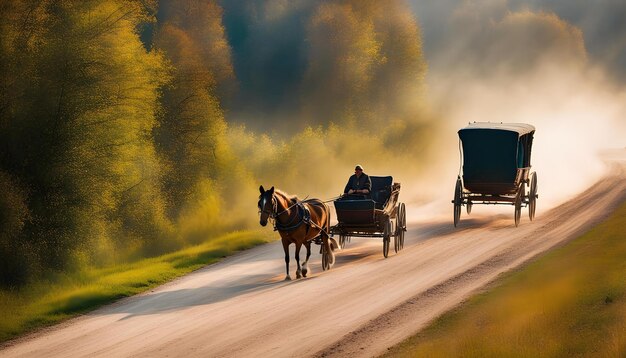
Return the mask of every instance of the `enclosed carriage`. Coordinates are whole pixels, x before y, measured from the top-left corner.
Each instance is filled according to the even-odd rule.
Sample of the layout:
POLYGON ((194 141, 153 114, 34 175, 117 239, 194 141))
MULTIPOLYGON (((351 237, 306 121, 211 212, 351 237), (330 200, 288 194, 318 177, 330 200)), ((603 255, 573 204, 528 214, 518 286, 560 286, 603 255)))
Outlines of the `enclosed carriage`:
POLYGON ((528 207, 530 220, 534 220, 537 195, 537 176, 535 172, 531 172, 531 152, 535 129, 532 125, 517 123, 472 123, 458 131, 462 167, 456 182, 453 201, 454 209, 454 225, 457 226, 460 220, 461 206, 465 206, 469 215, 474 204, 514 205, 515 226, 519 225, 522 207, 528 207))
POLYGON ((355 195, 348 195, 334 201, 338 223, 331 227, 331 235, 339 235, 339 245, 343 248, 350 241, 351 237, 379 237, 383 239, 383 250, 384 258, 388 256, 391 238, 394 240, 394 249, 396 253, 404 247, 404 234, 406 230, 406 212, 404 203, 398 202, 400 183, 394 183, 392 176, 370 176, 372 183, 371 193, 367 196, 355 195))

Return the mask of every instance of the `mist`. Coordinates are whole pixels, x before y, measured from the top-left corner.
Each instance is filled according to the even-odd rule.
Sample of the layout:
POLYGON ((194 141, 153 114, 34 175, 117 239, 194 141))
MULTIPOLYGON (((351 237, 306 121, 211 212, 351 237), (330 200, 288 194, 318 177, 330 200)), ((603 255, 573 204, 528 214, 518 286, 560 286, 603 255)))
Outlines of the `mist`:
POLYGON ((340 190, 355 163, 363 164, 372 175, 392 175, 404 184, 401 199, 419 207, 433 201, 424 215, 437 211, 448 213, 455 180, 459 170, 458 129, 473 121, 522 122, 537 126, 532 165, 539 175, 540 211, 564 201, 605 174, 605 166, 596 153, 607 147, 624 147, 624 84, 620 62, 626 48, 618 39, 625 38, 623 26, 613 25, 616 14, 623 13, 623 5, 605 1, 601 10, 590 12, 586 3, 559 1, 449 1, 396 1, 382 6, 372 2, 337 1, 333 2, 223 2, 225 27, 233 50, 234 67, 243 90, 226 111, 232 135, 241 140, 234 146, 249 166, 264 185, 275 184, 295 194, 328 197, 340 190), (244 155, 256 147, 255 155, 244 155), (267 150, 258 150, 261 142, 267 150))
POLYGON ((626 2, 610 0, 600 0, 592 2, 581 0, 477 0, 468 1, 454 0, 426 1, 410 0, 410 4, 415 14, 419 19, 424 37, 424 50, 429 63, 433 64, 433 60, 440 61, 441 49, 448 47, 448 43, 443 39, 449 40, 449 28, 455 24, 454 14, 459 12, 472 15, 486 24, 492 19, 496 21, 504 16, 509 12, 516 12, 531 11, 535 13, 545 13, 554 14, 561 19, 581 30, 585 45, 592 60, 604 68, 621 82, 626 81, 626 24, 623 20, 626 16, 626 2))
POLYGON ((362 164, 369 175, 392 175, 396 181, 407 183, 408 188, 419 172, 425 170, 430 146, 435 141, 438 124, 427 104, 424 81, 427 69, 422 48, 420 27, 406 2, 346 1, 276 2, 224 2, 224 21, 227 35, 233 48, 233 59, 241 90, 225 111, 234 151, 259 182, 268 187, 273 185, 301 196, 328 198, 340 194, 356 163, 362 164))
MULTIPOLYGON (((590 37, 584 31, 585 27, 576 26, 535 2, 531 4, 521 2, 493 1, 456 2, 449 1, 431 5, 412 3, 419 19, 434 15, 446 26, 438 31, 434 27, 432 18, 425 20, 425 45, 429 68, 427 81, 431 102, 440 117, 445 118, 446 130, 440 134, 439 149, 435 150, 441 157, 435 170, 449 181, 445 182, 424 179, 432 200, 440 202, 439 209, 447 213, 455 177, 459 169, 459 163, 457 130, 472 121, 519 122, 533 124, 536 128, 532 162, 533 168, 538 174, 540 200, 539 211, 557 205, 590 185, 607 171, 599 152, 606 148, 625 148, 626 129, 624 117, 626 113, 626 89, 619 70, 607 64, 606 59, 601 53, 589 51, 585 39, 590 37), (437 197, 440 192, 446 193, 446 203, 437 197), (426 15, 420 16, 420 9, 426 15)), ((588 27, 590 22, 597 23, 599 14, 595 13, 588 19, 579 16, 586 7, 573 3, 557 2, 561 6, 555 6, 588 27)), ((501 208, 484 210, 480 207, 480 212, 492 213, 503 212, 501 208)), ((595 51, 602 47, 596 42, 593 47, 595 51)), ((599 13, 608 15, 605 9, 599 13)))
POLYGON ((253 131, 288 135, 320 125, 355 123, 362 129, 378 131, 378 127, 392 120, 414 121, 424 117, 420 106, 423 102, 423 84, 426 68, 421 46, 420 26, 404 1, 390 1, 383 4, 375 1, 345 1, 281 1, 223 2, 226 33, 232 48, 234 66, 241 89, 226 106, 229 123, 244 124, 253 131))

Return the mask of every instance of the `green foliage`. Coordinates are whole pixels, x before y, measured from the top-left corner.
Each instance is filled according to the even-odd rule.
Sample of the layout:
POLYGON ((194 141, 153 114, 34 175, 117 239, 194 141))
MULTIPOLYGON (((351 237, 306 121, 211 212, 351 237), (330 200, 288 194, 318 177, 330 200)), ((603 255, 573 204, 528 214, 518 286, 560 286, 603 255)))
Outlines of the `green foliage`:
POLYGON ((2 191, 0 223, 0 285, 6 287, 20 286, 31 280, 43 279, 58 272, 123 262, 174 250, 190 242, 198 242, 249 222, 254 213, 237 215, 237 210, 254 192, 250 174, 238 163, 226 140, 227 127, 217 93, 220 84, 235 83, 230 56, 221 21, 221 8, 212 2, 184 1, 159 4, 155 1, 115 0, 89 0, 85 1, 37 1, 1 2, 0 79, 0 187, 2 191), (159 6, 166 15, 156 27, 154 47, 140 41, 139 30, 156 19, 151 16, 159 6))
POLYGON ((326 123, 330 121, 340 124, 351 123, 360 128, 370 128, 380 126, 395 120, 410 122, 423 119, 423 83, 426 67, 422 52, 420 33, 416 21, 405 3, 398 1, 354 1, 346 0, 333 2, 321 2, 312 16, 307 28, 309 46, 307 71, 303 80, 304 113, 314 123, 326 123))
POLYGON ((626 352, 626 280, 626 263, 626 243, 624 232, 626 221, 626 204, 623 204, 609 219, 579 238, 564 246, 547 254, 520 271, 508 274, 492 289, 475 297, 455 311, 446 314, 425 330, 393 349, 387 356, 411 356, 443 357, 456 356, 473 357, 496 356, 523 356, 527 357, 548 356, 623 356, 626 352))
POLYGON ((33 259, 31 256, 32 249, 28 243, 20 242, 19 238, 24 226, 29 218, 30 213, 26 204, 26 196, 23 190, 17 186, 13 179, 7 174, 0 171, 0 211, 0 259, 0 287, 12 286, 17 282, 24 282, 30 273, 34 268, 31 266, 24 267, 22 261, 26 259, 33 259))
POLYGON ((172 83, 164 89, 159 125, 154 130, 155 141, 164 163, 163 188, 167 197, 169 217, 178 223, 182 237, 193 242, 199 242, 208 235, 230 229, 249 221, 250 216, 241 214, 238 209, 243 201, 255 196, 250 175, 241 166, 231 151, 226 136, 227 126, 219 99, 219 89, 230 86, 234 76, 228 47, 221 22, 222 10, 216 3, 196 0, 181 0, 162 3, 160 11, 164 14, 155 33, 155 46, 166 54, 174 69, 172 83))
MULTIPOLYGON (((0 287, 16 287, 67 272, 127 262, 171 251, 255 223, 258 182, 275 185, 298 194, 322 197, 338 194, 351 167, 358 161, 380 174, 393 173, 399 181, 403 179, 394 168, 402 162, 406 175, 413 175, 419 167, 412 156, 426 148, 426 116, 413 106, 425 72, 417 25, 400 1, 383 8, 373 1, 314 2, 311 14, 301 15, 308 34, 310 50, 301 55, 306 71, 293 89, 301 98, 292 105, 303 113, 296 127, 304 130, 283 139, 228 126, 223 105, 237 86, 230 49, 222 22, 223 12, 217 1, 185 0, 168 1, 144 0, 24 1, 0 1, 0 210, 0 287), (299 123, 321 123, 321 127, 309 128, 299 123), (412 98, 410 102, 399 99, 401 94, 412 98)), ((291 6, 267 6, 269 20, 274 10, 291 6)))
POLYGON ((168 224, 164 220, 159 178, 159 165, 149 133, 155 124, 155 113, 158 107, 159 89, 167 80, 163 58, 157 52, 147 52, 137 37, 136 26, 146 18, 138 3, 127 1, 5 2, 5 16, 1 18, 3 33, 2 58, 13 58, 0 74, 6 87, 1 93, 3 102, 0 137, 2 147, 1 168, 15 176, 28 195, 26 204, 31 217, 10 241, 14 245, 27 247, 32 256, 20 258, 22 270, 39 266, 44 269, 61 270, 78 263, 78 257, 94 258, 111 252, 95 252, 94 248, 110 246, 106 241, 124 238, 123 246, 136 240, 148 241, 169 231, 168 224))
POLYGON ((172 209, 171 216, 176 216, 183 205, 189 201, 194 192, 195 186, 201 179, 215 179, 219 159, 218 154, 224 151, 223 135, 226 129, 226 124, 217 98, 214 93, 215 79, 198 52, 198 47, 191 36, 175 25, 166 22, 159 30, 156 36, 156 46, 164 51, 171 60, 175 68, 173 82, 164 92, 162 113, 159 125, 155 130, 155 137, 158 148, 165 158, 168 165, 164 181, 164 189, 170 198, 169 203, 172 209))

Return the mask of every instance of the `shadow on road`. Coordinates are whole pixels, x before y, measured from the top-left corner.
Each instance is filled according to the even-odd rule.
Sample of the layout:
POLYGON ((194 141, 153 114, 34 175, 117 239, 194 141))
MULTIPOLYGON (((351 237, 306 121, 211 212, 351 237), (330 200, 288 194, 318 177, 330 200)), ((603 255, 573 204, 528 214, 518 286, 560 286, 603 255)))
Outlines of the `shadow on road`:
POLYGON ((474 229, 481 229, 487 227, 495 228, 495 229, 508 227, 513 225, 512 215, 499 214, 491 216, 463 217, 457 227, 454 227, 452 220, 438 221, 425 223, 421 222, 410 223, 409 230, 417 235, 416 242, 418 242, 437 237, 458 233, 474 229))
POLYGON ((212 304, 233 298, 242 295, 270 288, 278 288, 282 286, 283 282, 270 280, 266 274, 261 275, 250 275, 243 278, 224 285, 216 285, 194 288, 154 293, 134 297, 120 305, 106 308, 102 310, 93 311, 90 315, 104 315, 124 313, 129 313, 122 320, 128 319, 138 316, 155 314, 187 308, 195 306, 212 304))
MULTIPOLYGON (((207 286, 152 293, 136 296, 123 300, 116 305, 110 306, 90 313, 87 315, 107 315, 124 313, 129 314, 121 320, 126 320, 138 316, 157 314, 184 309, 195 306, 215 304, 224 301, 243 295, 263 291, 279 289, 313 279, 322 273, 319 256, 315 250, 309 264, 312 272, 308 278, 297 280, 295 275, 294 259, 292 255, 290 271, 293 281, 284 281, 284 268, 282 258, 282 248, 276 245, 276 249, 280 251, 280 269, 270 269, 260 274, 239 275, 239 279, 226 277, 218 282, 207 286)), ((337 251, 335 267, 353 264, 372 256, 373 252, 366 247, 359 251, 360 246, 357 242, 357 250, 343 253, 337 251)), ((200 271, 206 275, 208 271, 215 270, 214 274, 219 275, 227 272, 221 272, 224 268, 223 261, 220 267, 210 266, 200 271)), ((246 260, 245 254, 238 257, 236 262, 240 263, 246 260)), ((254 255, 250 262, 262 260, 260 255, 254 255)), ((268 260, 268 265, 277 266, 275 260, 268 260)))

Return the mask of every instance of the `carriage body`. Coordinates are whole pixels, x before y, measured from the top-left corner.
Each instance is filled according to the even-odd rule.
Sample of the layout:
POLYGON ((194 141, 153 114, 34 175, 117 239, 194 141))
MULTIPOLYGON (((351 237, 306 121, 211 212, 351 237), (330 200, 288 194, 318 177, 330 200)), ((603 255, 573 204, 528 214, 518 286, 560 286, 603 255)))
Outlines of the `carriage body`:
POLYGON ((339 244, 343 248, 351 237, 383 237, 383 254, 387 258, 391 239, 393 238, 396 252, 402 248, 406 224, 405 205, 398 201, 400 189, 400 183, 394 183, 392 176, 370 176, 372 183, 371 193, 369 196, 349 195, 334 201, 338 223, 331 228, 331 235, 339 235, 339 244))
POLYGON ((521 207, 529 206, 529 215, 532 221, 534 217, 537 184, 536 173, 531 172, 531 159, 532 147, 535 130, 534 126, 521 123, 488 123, 472 123, 458 131, 460 143, 462 170, 457 179, 453 201, 454 207, 454 225, 458 224, 460 217, 461 206, 466 206, 469 215, 473 204, 515 205, 515 225, 519 224, 521 207))

